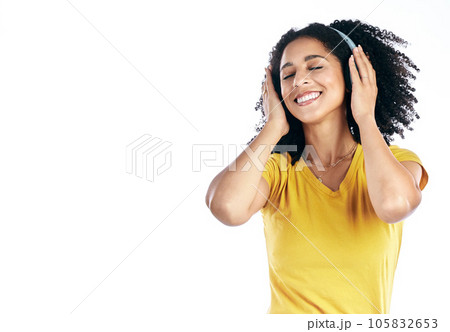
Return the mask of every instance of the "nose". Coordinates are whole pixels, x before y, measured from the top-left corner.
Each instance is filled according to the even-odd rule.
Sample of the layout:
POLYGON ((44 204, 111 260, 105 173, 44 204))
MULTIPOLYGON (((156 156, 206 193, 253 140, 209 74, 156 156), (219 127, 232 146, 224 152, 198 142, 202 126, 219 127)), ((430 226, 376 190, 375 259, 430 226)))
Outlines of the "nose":
POLYGON ((293 81, 294 87, 297 87, 301 85, 302 84, 308 84, 310 83, 310 79, 309 75, 304 73, 305 72, 299 72, 295 75, 295 79, 293 81))

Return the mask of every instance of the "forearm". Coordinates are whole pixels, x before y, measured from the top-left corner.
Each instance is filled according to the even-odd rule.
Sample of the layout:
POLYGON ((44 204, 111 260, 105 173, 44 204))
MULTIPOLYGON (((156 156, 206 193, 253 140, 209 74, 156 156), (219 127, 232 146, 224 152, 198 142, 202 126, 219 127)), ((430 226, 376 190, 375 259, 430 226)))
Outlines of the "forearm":
POLYGON ((393 223, 401 220, 411 214, 420 202, 421 194, 412 175, 393 155, 379 130, 373 117, 368 117, 362 120, 359 120, 358 124, 360 131, 361 142, 363 150, 366 176, 369 195, 372 205, 375 211, 380 218, 386 222, 393 223))
POLYGON ((210 184, 206 197, 206 204, 219 219, 225 219, 225 214, 229 215, 232 206, 234 216, 227 216, 227 218, 236 218, 241 219, 246 217, 245 215, 254 199, 256 194, 255 187, 257 187, 261 178, 263 170, 273 148, 282 136, 280 129, 275 125, 267 123, 258 135, 234 161, 217 175, 210 184))

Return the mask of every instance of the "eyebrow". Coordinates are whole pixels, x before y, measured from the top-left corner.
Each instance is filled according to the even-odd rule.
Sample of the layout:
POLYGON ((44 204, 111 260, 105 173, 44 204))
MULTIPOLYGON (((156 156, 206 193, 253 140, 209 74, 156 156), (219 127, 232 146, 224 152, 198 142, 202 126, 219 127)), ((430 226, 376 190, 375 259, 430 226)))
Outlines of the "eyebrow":
MULTIPOLYGON (((304 58, 304 60, 305 62, 318 57, 321 58, 326 59, 324 60, 328 61, 326 58, 320 55, 309 55, 304 58)), ((292 62, 288 62, 286 63, 281 67, 280 72, 285 68, 291 66, 293 66, 293 64, 292 62)))

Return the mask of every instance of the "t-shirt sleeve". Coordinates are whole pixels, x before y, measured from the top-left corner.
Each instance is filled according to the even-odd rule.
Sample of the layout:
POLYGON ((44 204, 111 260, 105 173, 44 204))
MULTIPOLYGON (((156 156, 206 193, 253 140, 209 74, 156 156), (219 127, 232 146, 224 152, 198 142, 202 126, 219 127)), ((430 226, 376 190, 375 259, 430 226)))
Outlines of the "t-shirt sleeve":
POLYGON ((276 198, 280 196, 282 189, 286 183, 287 179, 287 170, 289 166, 288 162, 289 162, 285 154, 276 153, 272 153, 269 158, 262 173, 262 177, 266 180, 269 186, 269 195, 268 199, 272 202, 274 202, 276 198))
POLYGON ((419 186, 422 191, 428 183, 428 174, 422 162, 418 156, 413 152, 407 149, 401 148, 400 149, 397 145, 394 145, 390 146, 391 151, 396 159, 400 162, 403 161, 414 161, 418 163, 422 168, 422 174, 419 186))

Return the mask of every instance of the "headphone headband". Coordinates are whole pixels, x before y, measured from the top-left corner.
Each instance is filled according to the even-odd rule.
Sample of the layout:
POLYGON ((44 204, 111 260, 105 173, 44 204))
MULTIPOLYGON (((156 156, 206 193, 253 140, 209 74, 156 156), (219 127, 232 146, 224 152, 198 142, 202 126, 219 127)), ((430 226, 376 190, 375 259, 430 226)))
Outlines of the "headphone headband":
POLYGON ((346 35, 340 31, 334 28, 330 27, 328 28, 335 30, 343 39, 348 45, 352 51, 356 46, 355 43, 346 35))

